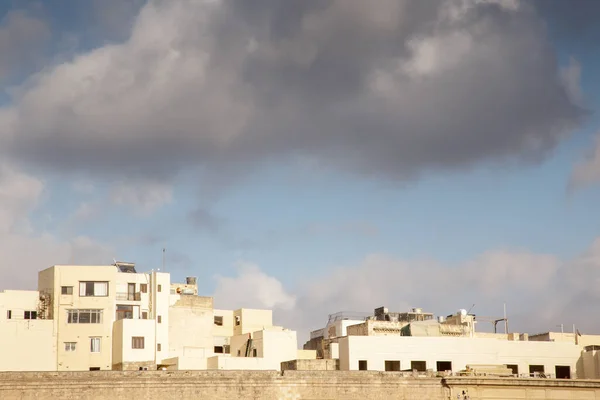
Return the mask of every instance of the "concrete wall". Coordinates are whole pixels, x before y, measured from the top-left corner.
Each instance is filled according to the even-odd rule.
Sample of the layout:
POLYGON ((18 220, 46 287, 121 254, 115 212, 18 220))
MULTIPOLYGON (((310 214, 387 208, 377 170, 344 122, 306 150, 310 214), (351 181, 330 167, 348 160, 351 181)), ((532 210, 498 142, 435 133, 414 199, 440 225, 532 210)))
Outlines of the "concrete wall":
POLYGON ((274 371, 145 371, 118 372, 100 371, 95 372, 39 373, 0 373, 0 397, 4 400, 86 399, 103 400, 126 399, 143 399, 152 400, 177 398, 188 399, 200 398, 205 400, 246 399, 277 400, 305 399, 352 400, 443 400, 461 398, 462 391, 468 393, 471 399, 486 400, 497 399, 562 399, 579 400, 600 398, 600 381, 567 381, 540 379, 405 378, 399 373, 320 371, 287 371, 282 374, 274 371))
POLYGON ((35 291, 6 291, 0 292, 0 371, 51 371, 56 369, 56 345, 52 320, 24 319, 24 311, 37 311, 39 293, 35 291), (9 310, 11 315, 11 319, 7 318, 9 310))
POLYGON ((154 320, 128 319, 123 319, 115 322, 113 327, 112 368, 117 370, 123 368, 123 365, 137 365, 144 366, 156 364, 154 349, 155 340, 154 331, 154 320), (132 337, 144 337, 144 349, 132 349, 132 337))
POLYGON ((580 347, 572 343, 546 342, 503 341, 493 339, 440 337, 349 336, 339 339, 340 365, 341 370, 358 370, 358 360, 367 360, 367 370, 381 371, 385 370, 385 361, 400 361, 400 369, 406 370, 411 368, 411 361, 426 361, 428 369, 436 370, 436 361, 452 361, 452 371, 464 370, 467 364, 517 364, 519 368, 519 373, 529 373, 529 365, 544 365, 546 373, 554 374, 556 365, 567 366, 571 367, 571 375, 575 375, 577 363, 580 357, 581 351, 580 347))
POLYGON ((234 324, 234 335, 239 335, 258 331, 273 326, 272 319, 272 310, 244 309, 240 309, 233 312, 234 324), (235 322, 239 318, 239 324, 235 322))
POLYGON ((169 357, 191 357, 195 358, 208 357, 213 354, 213 299, 210 297, 206 297, 187 295, 183 295, 169 308, 169 357))

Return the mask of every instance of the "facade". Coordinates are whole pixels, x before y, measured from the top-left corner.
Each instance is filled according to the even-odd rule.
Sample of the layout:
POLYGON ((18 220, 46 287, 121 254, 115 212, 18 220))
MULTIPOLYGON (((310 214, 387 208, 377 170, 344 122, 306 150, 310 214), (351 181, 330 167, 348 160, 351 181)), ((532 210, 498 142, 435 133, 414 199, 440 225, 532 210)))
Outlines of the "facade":
MULTIPOLYGON (((578 333, 548 333, 533 335, 506 332, 502 333, 477 332, 475 327, 478 321, 477 316, 468 314, 464 309, 450 316, 434 318, 432 313, 424 313, 418 308, 405 313, 390 313, 383 307, 376 309, 373 316, 346 327, 346 334, 338 337, 326 336, 327 328, 314 331, 304 348, 312 348, 320 341, 322 350, 319 355, 325 359, 337 359, 341 370, 399 371, 415 371, 419 373, 487 374, 526 377, 539 376, 543 377, 600 379, 600 335, 582 335, 578 333)), ((481 318, 481 321, 493 322, 506 321, 506 318, 490 319, 481 318)))
MULTIPOLYGON (((61 371, 130 370, 163 368, 176 369, 240 368, 247 365, 257 369, 278 369, 281 362, 298 358, 296 332, 273 326, 271 310, 214 310, 212 297, 199 296, 195 277, 186 278, 186 283, 171 283, 170 274, 157 271, 138 273, 133 263, 116 263, 112 265, 85 266, 55 265, 38 273, 38 291, 0 291, 0 371, 61 371), (236 343, 236 351, 231 355, 230 342, 236 343)), ((314 353, 300 352, 301 357, 317 357, 314 353)))

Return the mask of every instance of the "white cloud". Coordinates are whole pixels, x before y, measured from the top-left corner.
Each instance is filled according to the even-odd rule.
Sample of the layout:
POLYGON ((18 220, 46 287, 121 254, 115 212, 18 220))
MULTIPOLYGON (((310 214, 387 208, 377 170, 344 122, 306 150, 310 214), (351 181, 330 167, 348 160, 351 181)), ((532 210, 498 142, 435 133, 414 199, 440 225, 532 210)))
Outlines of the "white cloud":
POLYGON ((236 277, 232 277, 216 276, 217 285, 214 293, 216 306, 218 308, 229 308, 233 309, 242 308, 261 308, 289 310, 295 306, 296 302, 296 297, 287 293, 281 282, 277 279, 268 275, 261 271, 257 265, 245 262, 238 262, 236 268, 238 273, 236 277))
POLYGON ((570 184, 571 188, 580 188, 600 182, 600 132, 596 136, 596 142, 589 151, 585 159, 575 166, 571 176, 570 184))
POLYGON ((110 197, 113 204, 121 205, 130 207, 138 215, 143 216, 147 216, 161 207, 171 202, 173 198, 172 186, 163 183, 148 181, 124 181, 113 186, 110 191, 110 197))
POLYGON ((89 237, 81 236, 74 237, 69 240, 62 240, 47 233, 36 231, 30 221, 29 216, 38 203, 44 191, 44 185, 42 181, 16 170, 9 166, 3 164, 0 168, 0 255, 0 290, 7 289, 36 289, 37 272, 54 264, 65 263, 104 263, 111 260, 112 255, 109 247, 96 242, 89 237))
MULTIPOLYGON (((323 273, 311 275, 294 287, 286 289, 278 279, 263 272, 255 265, 239 269, 239 276, 232 278, 218 278, 214 301, 226 303, 229 307, 243 307, 246 300, 255 307, 275 308, 275 323, 298 329, 304 339, 309 330, 323 327, 329 314, 341 311, 371 312, 375 307, 384 306, 401 312, 412 307, 420 307, 440 315, 447 315, 461 308, 469 308, 474 304, 473 312, 479 315, 502 316, 503 304, 507 304, 511 329, 515 331, 534 332, 554 329, 557 324, 577 324, 583 332, 600 331, 600 324, 589 316, 600 297, 596 288, 600 285, 600 237, 584 254, 572 260, 562 260, 550 254, 538 254, 522 251, 491 251, 459 264, 451 265, 429 260, 404 260, 380 254, 370 255, 356 265, 341 266, 323 273)), ((491 326, 482 325, 480 329, 490 330, 491 326)))

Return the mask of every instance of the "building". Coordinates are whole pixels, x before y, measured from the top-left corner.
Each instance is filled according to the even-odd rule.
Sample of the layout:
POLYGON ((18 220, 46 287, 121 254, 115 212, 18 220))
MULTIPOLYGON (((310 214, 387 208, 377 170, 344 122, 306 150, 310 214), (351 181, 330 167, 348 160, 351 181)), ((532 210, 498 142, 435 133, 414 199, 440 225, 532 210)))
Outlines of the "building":
MULTIPOLYGON (((549 333, 534 335, 508 333, 507 318, 481 318, 462 310, 446 317, 435 318, 433 314, 417 309, 402 313, 391 313, 384 307, 375 310, 374 314, 363 321, 354 320, 354 324, 345 327, 346 332, 340 332, 340 336, 325 335, 330 331, 327 327, 313 332, 304 348, 314 348, 316 343, 321 343, 316 354, 325 359, 338 359, 340 370, 403 371, 413 371, 417 373, 470 374, 480 373, 526 377, 535 376, 594 379, 600 378, 600 335, 582 335, 578 333, 549 333), (497 322, 505 322, 506 333, 477 332, 476 327, 477 322, 492 322, 495 329, 497 322)), ((328 326, 332 326, 331 317, 328 326)))
POLYGON ((247 369, 280 369, 280 362, 305 357, 316 357, 315 352, 298 351, 296 332, 273 326, 271 310, 214 310, 212 297, 198 296, 197 279, 189 276, 184 283, 171 283, 169 273, 157 271, 138 273, 134 264, 117 262, 112 265, 85 266, 55 265, 38 273, 38 291, 0 291, 0 371, 55 371, 167 369, 226 369, 253 366, 247 369))

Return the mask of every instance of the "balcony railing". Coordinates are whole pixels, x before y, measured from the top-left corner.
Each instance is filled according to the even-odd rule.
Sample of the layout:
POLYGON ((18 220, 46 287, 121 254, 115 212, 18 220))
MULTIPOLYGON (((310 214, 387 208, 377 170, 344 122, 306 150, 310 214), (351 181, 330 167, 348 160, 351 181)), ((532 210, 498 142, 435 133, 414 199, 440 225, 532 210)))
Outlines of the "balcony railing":
POLYGON ((116 300, 125 301, 140 301, 141 299, 141 293, 139 292, 134 293, 122 292, 117 292, 116 295, 116 300))

